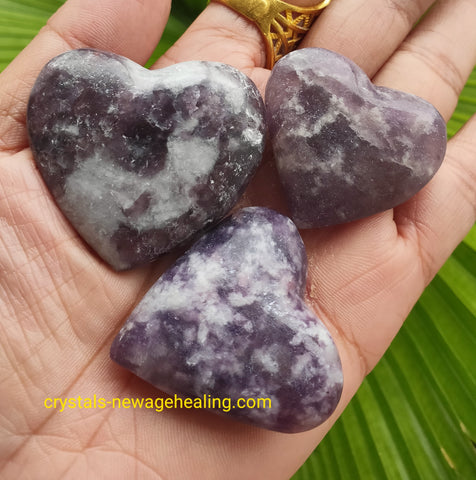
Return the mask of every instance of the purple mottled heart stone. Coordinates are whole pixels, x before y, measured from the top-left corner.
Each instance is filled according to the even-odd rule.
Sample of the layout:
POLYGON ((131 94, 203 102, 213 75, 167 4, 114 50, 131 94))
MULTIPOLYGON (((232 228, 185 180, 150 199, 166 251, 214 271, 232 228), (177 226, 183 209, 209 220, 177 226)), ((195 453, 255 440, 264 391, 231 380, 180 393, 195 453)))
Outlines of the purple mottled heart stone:
POLYGON ((40 172, 62 211, 81 235, 100 256, 117 270, 127 269, 151 261, 159 255, 188 240, 204 227, 217 222, 234 206, 260 162, 264 145, 264 106, 258 90, 250 80, 231 66, 208 62, 187 62, 152 72, 123 57, 89 49, 69 51, 53 59, 42 70, 32 90, 27 113, 27 122, 31 148, 40 172))
POLYGON ((301 228, 319 227, 343 223, 365 217, 394 207, 410 199, 433 177, 443 160, 446 148, 446 128, 444 120, 433 106, 419 97, 387 88, 374 86, 362 70, 345 57, 325 49, 309 48, 293 52, 281 59, 273 69, 266 91, 267 117, 272 145, 280 177, 288 199, 293 220, 301 228))
POLYGON ((343 377, 338 352, 328 331, 303 300, 307 270, 307 258, 301 237, 291 220, 269 209, 252 207, 241 210, 204 236, 158 280, 135 309, 113 342, 110 355, 113 360, 163 391, 188 397, 229 399, 232 406, 227 414, 236 419, 269 429, 284 432, 298 432, 313 428, 326 420, 334 410, 341 396, 343 377), (271 399, 271 408, 238 408, 240 398, 255 400, 261 398, 271 399))

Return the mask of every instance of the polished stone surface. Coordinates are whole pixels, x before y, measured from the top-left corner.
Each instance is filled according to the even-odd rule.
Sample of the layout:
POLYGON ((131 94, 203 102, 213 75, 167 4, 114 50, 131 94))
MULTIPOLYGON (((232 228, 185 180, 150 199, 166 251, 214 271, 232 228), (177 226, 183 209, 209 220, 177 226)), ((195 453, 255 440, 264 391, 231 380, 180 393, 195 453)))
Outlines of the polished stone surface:
POLYGON ((89 49, 72 50, 55 58, 44 67, 33 88, 28 106, 27 123, 31 147, 40 172, 61 210, 85 240, 106 261, 116 269, 121 270, 149 262, 161 254, 189 240, 204 227, 217 222, 235 205, 260 162, 264 145, 264 106, 259 92, 250 80, 231 66, 208 62, 187 62, 152 72, 123 57, 89 49))
POLYGON ((263 428, 285 432, 297 432, 310 429, 322 423, 334 410, 341 396, 343 377, 338 352, 327 329, 305 304, 303 298, 306 283, 307 259, 303 243, 295 226, 288 218, 266 208, 252 207, 241 210, 205 235, 159 279, 140 302, 114 340, 110 358, 166 393, 197 397, 230 398, 232 406, 241 398, 271 398, 271 409, 232 408, 227 415, 263 428))
POLYGON ((318 48, 309 48, 292 52, 279 61, 274 68, 266 89, 267 118, 273 150, 282 183, 286 192, 293 220, 301 228, 319 227, 343 223, 365 217, 394 207, 410 199, 433 177, 442 162, 446 147, 446 128, 444 120, 432 105, 420 98, 398 91, 372 85, 365 73, 352 62, 339 54, 318 48))

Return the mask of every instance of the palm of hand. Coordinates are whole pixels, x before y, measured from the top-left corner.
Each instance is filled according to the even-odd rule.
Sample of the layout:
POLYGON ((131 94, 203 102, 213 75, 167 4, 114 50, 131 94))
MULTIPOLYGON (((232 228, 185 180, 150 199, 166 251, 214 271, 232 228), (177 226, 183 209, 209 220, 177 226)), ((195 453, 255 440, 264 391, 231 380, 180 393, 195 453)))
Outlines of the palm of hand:
MULTIPOLYGON (((344 395, 338 409, 329 421, 313 431, 291 436, 256 429, 200 411, 172 410, 159 414, 147 409, 48 409, 43 405, 47 397, 156 397, 157 391, 110 362, 107 354, 113 337, 135 304, 170 261, 169 256, 153 266, 126 273, 115 274, 91 253, 58 211, 34 167, 24 128, 25 106, 33 80, 46 60, 66 49, 87 46, 112 50, 143 63, 154 45, 166 18, 166 2, 145 1, 143 5, 112 6, 112 1, 86 7, 72 1, 57 14, 43 33, 2 75, 0 104, 4 117, 1 124, 0 231, 0 304, 2 335, 1 373, 2 431, 9 433, 2 437, 3 467, 7 477, 18 477, 24 466, 35 475, 82 478, 91 468, 100 479, 116 476, 147 478, 160 474, 174 478, 231 478, 230 470, 241 478, 288 478, 335 421, 365 376, 380 358, 425 286, 475 220, 474 161, 474 120, 450 144, 444 165, 430 184, 402 207, 345 226, 302 232, 309 258, 308 301, 330 329, 342 357, 345 379, 344 395), (135 38, 126 45, 127 34, 140 26, 151 38, 135 38), (109 18, 109 23, 93 31, 87 20, 109 18)), ((321 17, 305 42, 338 50, 359 62, 380 83, 424 96, 448 118, 454 107, 457 95, 475 59, 457 58, 454 67, 455 75, 449 86, 436 73, 438 58, 449 57, 455 47, 430 36, 430 30, 449 36, 454 25, 467 25, 466 44, 476 44, 469 15, 441 10, 426 19, 412 37, 400 46, 403 35, 431 1, 419 7, 401 6, 404 15, 381 6, 391 32, 375 32, 373 39, 358 30, 371 19, 370 7, 364 8, 352 24, 341 26, 351 1, 340 0, 321 17), (363 55, 356 45, 343 44, 345 38, 359 38, 373 54, 363 55), (417 50, 428 44, 429 60, 422 60, 417 50), (417 68, 421 73, 412 77, 398 73, 417 68)), ((260 39, 254 28, 225 7, 212 4, 180 42, 159 62, 159 66, 192 58, 226 61, 245 71, 263 91, 269 72, 259 66, 262 62, 260 39), (230 26, 214 34, 213 26, 220 24, 230 26), (232 36, 240 31, 240 41, 232 36)), ((281 195, 273 163, 267 159, 240 203, 281 208, 281 195)))

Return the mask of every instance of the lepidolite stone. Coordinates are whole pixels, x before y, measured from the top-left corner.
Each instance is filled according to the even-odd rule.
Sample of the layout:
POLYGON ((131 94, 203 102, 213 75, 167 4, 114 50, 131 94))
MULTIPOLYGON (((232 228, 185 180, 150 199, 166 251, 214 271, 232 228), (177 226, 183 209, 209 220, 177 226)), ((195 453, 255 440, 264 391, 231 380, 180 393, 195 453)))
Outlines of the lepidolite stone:
POLYGON ((306 279, 307 259, 303 243, 295 226, 288 218, 266 208, 253 207, 242 210, 205 235, 159 279, 135 309, 115 339, 111 349, 111 358, 137 375, 165 392, 189 397, 230 399, 233 406, 241 398, 249 399, 267 398, 271 399, 271 408, 231 408, 227 414, 236 419, 269 429, 285 432, 299 432, 318 426, 333 412, 341 395, 343 379, 339 356, 330 334, 318 318, 308 309, 303 300, 306 279))
POLYGON ((38 168, 61 210, 91 247, 115 269, 121 270, 145 263, 189 239, 204 227, 221 219, 236 203, 260 162, 264 145, 264 106, 259 92, 250 80, 231 66, 208 62, 187 62, 152 72, 127 59, 110 53, 82 49, 68 52, 53 59, 44 67, 33 88, 28 106, 27 121, 30 143, 38 168))
POLYGON ((310 48, 293 52, 281 59, 273 69, 266 91, 267 117, 273 149, 280 177, 290 205, 292 218, 299 227, 306 228, 332 225, 359 219, 394 207, 410 199, 433 177, 442 162, 446 148, 446 128, 444 120, 433 106, 421 98, 398 91, 373 85, 363 71, 345 57, 323 49, 310 48))

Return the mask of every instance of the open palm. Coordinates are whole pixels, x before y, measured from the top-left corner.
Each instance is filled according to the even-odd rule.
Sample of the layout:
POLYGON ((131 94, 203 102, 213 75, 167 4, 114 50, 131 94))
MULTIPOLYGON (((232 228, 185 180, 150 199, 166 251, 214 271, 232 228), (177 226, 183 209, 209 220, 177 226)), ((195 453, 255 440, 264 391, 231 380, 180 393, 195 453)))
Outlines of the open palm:
MULTIPOLYGON (((144 64, 154 48, 167 20, 169 5, 167 0, 70 0, 0 77, 0 326, 1 330, 0 371, 0 471, 8 478, 138 478, 269 479, 288 478, 301 464, 344 409, 366 375, 384 353, 421 292, 476 220, 476 119, 472 119, 450 143, 444 164, 433 180, 415 198, 400 207, 348 225, 302 232, 309 258, 307 301, 332 332, 342 359, 345 379, 343 396, 335 414, 321 427, 301 434, 289 435, 266 431, 195 410, 168 410, 161 413, 144 409, 46 409, 44 399, 59 397, 155 397, 159 392, 109 361, 111 340, 137 302, 172 259, 169 255, 154 265, 126 273, 115 273, 92 253, 59 212, 35 168, 25 130, 26 104, 31 87, 42 66, 52 57, 70 48, 89 47, 112 51, 144 64)), ((465 81, 476 61, 475 1, 438 2, 413 31, 412 26, 434 1, 336 0, 322 14, 304 41, 304 46, 320 46, 343 53, 361 66, 377 84, 412 92, 432 102, 448 120, 465 81)), ((263 92, 268 78, 260 35, 254 26, 224 6, 212 3, 189 30, 155 67, 192 59, 221 61, 234 65, 252 78, 263 92)), ((271 159, 264 162, 240 204, 264 205, 283 211, 282 195, 271 159)))

